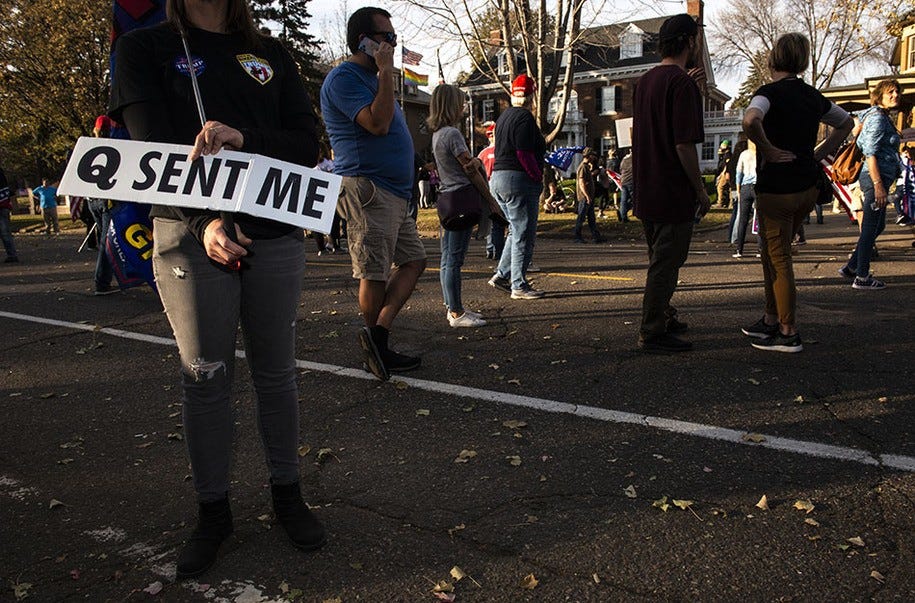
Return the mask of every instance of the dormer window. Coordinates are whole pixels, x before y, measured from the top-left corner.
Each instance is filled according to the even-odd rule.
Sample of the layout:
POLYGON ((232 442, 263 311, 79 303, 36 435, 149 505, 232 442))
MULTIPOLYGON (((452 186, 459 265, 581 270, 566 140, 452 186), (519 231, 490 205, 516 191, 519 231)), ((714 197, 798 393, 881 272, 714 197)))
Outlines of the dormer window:
POLYGON ((506 50, 500 50, 497 55, 498 65, 498 71, 497 71, 499 75, 507 75, 510 73, 508 56, 506 50))
POLYGON ((643 31, 631 23, 619 36, 620 42, 620 60, 642 57, 643 53, 643 31))

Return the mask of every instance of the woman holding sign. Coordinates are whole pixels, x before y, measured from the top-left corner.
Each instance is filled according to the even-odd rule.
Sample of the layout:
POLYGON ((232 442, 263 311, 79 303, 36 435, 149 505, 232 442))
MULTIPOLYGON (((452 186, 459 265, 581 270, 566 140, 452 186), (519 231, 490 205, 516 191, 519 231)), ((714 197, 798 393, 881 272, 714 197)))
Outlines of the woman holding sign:
MULTIPOLYGON (((305 259, 303 231, 296 227, 242 214, 222 216, 213 211, 154 206, 154 268, 157 285, 180 351, 184 395, 183 420, 199 508, 199 523, 179 555, 176 576, 186 578, 201 574, 214 563, 219 545, 233 530, 228 494, 234 415, 230 406, 238 324, 242 327, 245 349, 256 393, 258 422, 267 458, 275 514, 295 546, 306 551, 320 548, 326 540, 324 529, 302 500, 299 487, 298 447, 298 407, 294 355, 296 311, 300 295, 305 259)), ((125 34, 118 40, 110 115, 127 126, 133 140, 194 145, 188 160, 230 149, 259 154, 305 166, 314 166, 318 155, 317 120, 292 59, 277 41, 257 33, 245 0, 167 0, 167 23, 125 34)))

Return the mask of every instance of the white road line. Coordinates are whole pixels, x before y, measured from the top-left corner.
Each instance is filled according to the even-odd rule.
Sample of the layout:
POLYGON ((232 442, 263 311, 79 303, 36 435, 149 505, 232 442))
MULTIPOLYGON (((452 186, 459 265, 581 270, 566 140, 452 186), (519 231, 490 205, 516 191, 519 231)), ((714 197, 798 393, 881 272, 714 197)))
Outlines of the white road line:
MULTIPOLYGON (((879 466, 915 473, 915 457, 891 454, 876 455, 865 450, 763 434, 753 434, 764 438, 758 442, 746 439, 748 432, 715 426, 583 405, 578 405, 552 400, 414 378, 397 376, 393 380, 399 380, 414 388, 438 393, 553 413, 566 414, 609 423, 631 424, 684 435, 805 455, 818 458, 852 462, 872 466, 879 466)), ((109 328, 1 311, 0 318, 4 318, 65 328, 101 333, 121 338, 163 345, 176 346, 174 339, 109 328)), ((351 378, 374 380, 373 376, 363 370, 322 363, 298 360, 295 365, 299 368, 351 378)), ((236 350, 237 357, 245 358, 244 350, 236 350)))

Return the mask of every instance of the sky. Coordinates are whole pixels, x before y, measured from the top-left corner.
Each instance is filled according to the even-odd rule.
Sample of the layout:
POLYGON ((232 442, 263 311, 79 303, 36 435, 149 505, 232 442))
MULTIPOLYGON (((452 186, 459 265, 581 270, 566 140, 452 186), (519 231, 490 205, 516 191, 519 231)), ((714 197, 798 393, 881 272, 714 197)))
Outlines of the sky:
MULTIPOLYGON (((382 0, 310 0, 309 7, 312 17, 309 30, 318 39, 329 38, 341 46, 345 33, 345 17, 362 6, 380 6, 393 14, 393 23, 399 34, 401 45, 406 41, 409 49, 423 55, 421 66, 409 68, 420 73, 429 75, 430 83, 437 82, 435 52, 440 43, 411 23, 420 12, 414 8, 406 15, 408 4, 404 1, 386 2, 382 0)), ((686 0, 606 0, 606 18, 602 16, 592 24, 606 24, 633 19, 638 19, 686 12, 686 0), (609 9, 615 3, 629 7, 642 7, 630 9, 635 13, 622 14, 609 9)), ((454 44, 442 47, 441 54, 446 81, 453 81, 461 71, 470 68, 469 60, 459 58, 460 49, 454 44)), ((717 70, 715 76, 717 87, 734 98, 745 75, 745 73, 727 73, 717 70)), ((713 21, 718 12, 727 6, 728 0, 705 0, 706 23, 713 21)), ((395 57, 395 65, 399 65, 399 52, 395 57)), ((602 0, 590 0, 596 4, 602 0)))

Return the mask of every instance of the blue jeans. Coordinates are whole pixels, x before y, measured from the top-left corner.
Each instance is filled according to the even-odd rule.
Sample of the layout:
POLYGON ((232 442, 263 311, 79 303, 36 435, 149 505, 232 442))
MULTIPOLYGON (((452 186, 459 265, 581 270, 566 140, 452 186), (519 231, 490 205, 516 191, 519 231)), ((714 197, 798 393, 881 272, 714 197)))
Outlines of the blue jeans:
POLYGON ((463 264, 471 236, 472 228, 458 231, 441 229, 441 246, 440 279, 444 302, 449 311, 461 315, 464 311, 461 296, 461 268, 463 264))
POLYGON ((584 221, 587 220, 588 225, 593 241, 597 242, 601 240, 601 236, 596 225, 596 220, 594 207, 594 203, 589 203, 584 200, 579 200, 576 223, 574 229, 574 237, 577 241, 582 239, 582 226, 584 221))
POLYGON ((536 234, 539 208, 539 196, 542 190, 542 184, 531 180, 525 172, 504 170, 493 171, 490 182, 490 188, 510 224, 510 232, 502 253, 496 273, 497 277, 509 279, 513 290, 519 290, 528 285, 525 275, 532 256, 536 234))
POLYGON ((0 208, 0 240, 1 238, 5 250, 8 257, 13 258, 17 257, 17 253, 14 244, 10 226, 11 220, 11 210, 8 208, 0 208))
POLYGON ((111 216, 107 200, 95 199, 87 199, 89 209, 95 219, 99 241, 96 265, 94 276, 94 280, 96 288, 104 288, 111 285, 113 274, 113 269, 110 260, 107 255, 105 243, 111 220, 111 216))
POLYGON ((633 200, 633 190, 632 185, 622 185, 621 190, 619 216, 620 222, 628 222, 628 214, 632 206, 633 200))
POLYGON ((743 185, 740 187, 738 203, 735 204, 736 218, 732 226, 732 231, 731 243, 737 244, 737 250, 742 254, 744 247, 744 243, 748 226, 752 216, 752 211, 756 198, 755 185, 743 185))
MULTIPOLYGON (((876 239, 883 231, 885 227, 886 207, 875 210, 870 207, 875 202, 875 189, 869 173, 866 168, 862 170, 859 182, 863 194, 862 221, 858 243, 845 268, 866 279, 870 273, 870 263, 872 252, 876 239)), ((892 181, 883 182, 885 188, 888 188, 892 181)))

